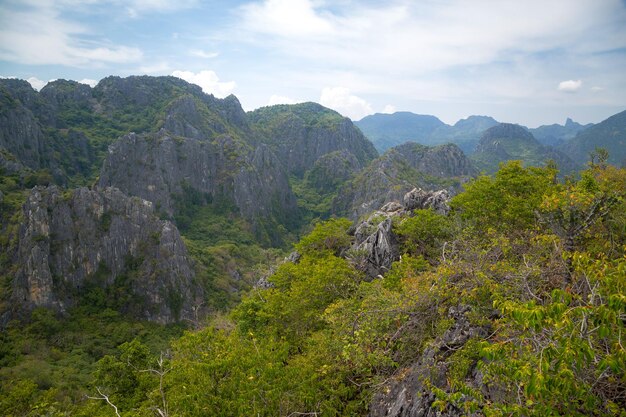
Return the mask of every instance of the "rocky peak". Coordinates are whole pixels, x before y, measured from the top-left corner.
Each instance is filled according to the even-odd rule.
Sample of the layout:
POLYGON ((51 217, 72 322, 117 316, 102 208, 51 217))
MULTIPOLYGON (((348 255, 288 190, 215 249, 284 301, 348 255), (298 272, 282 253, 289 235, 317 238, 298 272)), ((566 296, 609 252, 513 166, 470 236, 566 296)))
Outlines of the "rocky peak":
POLYGON ((40 92, 41 96, 52 106, 56 109, 65 106, 76 106, 91 107, 93 104, 92 90, 90 86, 70 80, 56 80, 47 84, 40 92))
POLYGON ((333 111, 315 103, 303 103, 292 105, 280 105, 264 107, 249 113, 252 126, 260 132, 260 140, 268 144, 279 158, 285 165, 290 174, 301 177, 311 168, 320 157, 336 151, 345 150, 354 155, 358 162, 360 167, 364 167, 367 163, 377 156, 377 152, 372 145, 353 124, 350 120, 333 111))
POLYGON ((447 190, 429 191, 415 188, 403 196, 402 203, 395 201, 388 202, 361 222, 356 223, 353 227, 355 241, 351 249, 356 253, 363 255, 362 260, 356 266, 365 272, 368 277, 372 279, 382 275, 390 269, 393 262, 397 261, 400 255, 397 236, 392 231, 392 220, 397 217, 404 216, 412 216, 415 210, 430 208, 440 214, 447 215, 449 211, 449 202, 450 198, 447 190))
POLYGON ((128 299, 120 308, 138 317, 163 323, 175 321, 191 315, 196 301, 201 298, 203 290, 194 282, 194 273, 183 242, 175 226, 168 221, 159 220, 151 203, 142 199, 128 197, 115 188, 79 189, 68 191, 53 187, 34 187, 23 207, 24 221, 20 229, 16 263, 19 267, 13 285, 13 298, 17 304, 25 307, 46 306, 62 312, 80 302, 80 298, 95 288, 121 290, 128 299))

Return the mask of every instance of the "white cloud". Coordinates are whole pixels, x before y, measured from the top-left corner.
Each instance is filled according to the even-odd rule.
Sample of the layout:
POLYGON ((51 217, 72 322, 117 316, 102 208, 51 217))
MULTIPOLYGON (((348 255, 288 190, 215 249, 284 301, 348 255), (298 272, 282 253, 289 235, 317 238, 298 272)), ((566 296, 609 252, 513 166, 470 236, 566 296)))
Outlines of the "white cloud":
POLYGON ((195 73, 187 71, 176 70, 170 74, 186 81, 200 86, 205 93, 215 95, 216 97, 223 98, 232 93, 236 86, 235 81, 221 82, 220 83, 218 75, 213 71, 205 70, 195 73))
POLYGON ((384 107, 382 113, 387 114, 391 114, 396 112, 396 110, 395 106, 388 104, 384 107))
POLYGON ((320 99, 320 104, 335 110, 353 120, 359 120, 368 115, 373 113, 372 108, 368 102, 361 98, 351 94, 350 90, 344 87, 325 87, 322 91, 320 99))
POLYGON ((5 5, 0 5, 0 59, 27 65, 61 65, 79 67, 96 66, 108 63, 123 63, 136 62, 143 57, 142 51, 135 47, 95 41, 87 38, 92 34, 87 26, 63 19, 52 3, 35 3, 33 8, 22 10, 12 9, 5 5))
POLYGON ((262 4, 252 3, 241 7, 240 11, 244 21, 244 26, 251 30, 265 33, 292 36, 307 36, 324 34, 328 34, 332 32, 332 24, 326 19, 318 15, 314 8, 313 3, 309 0, 265 0, 262 4))
POLYGON ((589 90, 594 93, 598 93, 604 90, 604 88, 599 86, 594 86, 589 90))
POLYGON ((558 88, 559 91, 567 92, 568 93, 573 93, 577 91, 581 88, 582 84, 582 80, 566 80, 568 81, 563 81, 559 83, 558 88))
POLYGON ((206 59, 210 59, 215 58, 220 55, 219 54, 218 52, 208 52, 198 49, 193 49, 189 51, 190 55, 206 59))
POLYGON ((269 98, 267 106, 268 105, 287 104, 295 104, 300 102, 300 101, 293 99, 289 97, 278 95, 273 95, 269 98))
POLYGON ((98 81, 93 79, 84 78, 84 79, 78 81, 78 83, 85 84, 86 84, 93 88, 94 87, 97 85, 98 81))
POLYGON ((31 77, 26 80, 27 81, 28 81, 34 89, 38 91, 42 89, 47 83, 48 82, 39 79, 35 77, 31 77))

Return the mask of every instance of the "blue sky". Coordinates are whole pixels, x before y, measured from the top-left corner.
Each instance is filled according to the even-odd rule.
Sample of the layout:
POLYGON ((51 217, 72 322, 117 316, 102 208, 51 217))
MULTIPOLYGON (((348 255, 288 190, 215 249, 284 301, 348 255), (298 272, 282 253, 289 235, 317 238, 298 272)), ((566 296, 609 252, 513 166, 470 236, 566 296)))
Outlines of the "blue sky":
POLYGON ((473 114, 491 115, 499 121, 520 123, 531 127, 565 121, 566 116, 582 123, 598 122, 626 108, 626 2, 622 0, 415 0, 362 1, 348 0, 270 0, 244 1, 152 0, 0 0, 0 76, 28 79, 39 89, 50 79, 65 78, 93 84, 107 75, 175 75, 200 85, 208 93, 221 97, 234 93, 247 111, 268 104, 317 101, 355 120, 376 112, 408 111, 435 115, 449 124, 473 114))

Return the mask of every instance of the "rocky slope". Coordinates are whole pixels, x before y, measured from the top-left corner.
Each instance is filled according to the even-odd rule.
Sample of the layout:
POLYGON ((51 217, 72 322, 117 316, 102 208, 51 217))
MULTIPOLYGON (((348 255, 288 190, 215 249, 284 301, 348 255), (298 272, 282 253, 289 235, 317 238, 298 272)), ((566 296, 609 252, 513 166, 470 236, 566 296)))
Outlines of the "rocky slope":
POLYGON ((285 165, 289 173, 298 177, 303 177, 306 171, 312 168, 318 159, 323 156, 336 151, 345 151, 354 155, 361 168, 378 155, 373 146, 353 124, 350 120, 329 109, 315 103, 301 103, 303 104, 269 106, 258 109, 248 114, 254 128, 261 132, 262 142, 267 143, 285 165))
POLYGON ((392 229, 392 220, 400 216, 412 216, 414 211, 420 209, 431 209, 440 214, 447 214, 450 209, 449 204, 450 196, 446 190, 428 191, 415 188, 405 194, 400 201, 390 201, 376 211, 372 213, 364 220, 356 223, 353 227, 354 237, 353 252, 365 254, 357 266, 360 270, 364 271, 369 279, 373 279, 379 277, 388 271, 394 262, 398 260, 400 254, 398 240, 392 229))
POLYGON ((388 202, 401 200, 404 194, 415 187, 419 187, 430 190, 445 188, 455 189, 459 187, 462 182, 475 175, 476 171, 469 160, 456 145, 444 145, 433 147, 428 147, 414 143, 408 143, 391 149, 374 161, 343 188, 334 203, 334 210, 338 213, 345 213, 353 219, 372 211, 388 202))
POLYGON ((539 166, 544 165, 550 160, 554 160, 562 173, 568 173, 577 169, 578 165, 564 154, 550 147, 541 145, 523 126, 503 123, 488 129, 484 132, 475 151, 471 156, 472 160, 479 169, 488 173, 494 173, 498 168, 500 163, 509 160, 522 160, 527 166, 539 166))
POLYGON ((24 307, 46 306, 63 312, 90 296, 93 301, 99 291, 108 291, 109 296, 118 297, 119 307, 140 318, 165 323, 191 317, 195 306, 202 299, 203 289, 194 282, 194 272, 178 230, 171 222, 159 220, 151 203, 135 197, 129 198, 115 188, 79 189, 67 192, 54 186, 47 188, 37 187, 32 190, 23 208, 23 221, 19 233, 15 262, 18 267, 13 284, 13 298, 17 305, 24 307))
MULTIPOLYGON (((404 370, 385 384, 374 397, 370 406, 369 417, 447 417, 482 416, 477 412, 468 414, 466 410, 448 404, 443 411, 434 406, 437 396, 432 387, 449 393, 451 389, 447 375, 454 363, 450 358, 455 351, 461 348, 472 338, 486 338, 490 330, 488 326, 479 326, 471 323, 467 316, 471 309, 462 305, 456 308, 451 308, 448 313, 448 318, 453 322, 452 326, 433 342, 410 368, 404 370)), ((475 361, 470 364, 470 371, 464 382, 473 389, 493 395, 498 394, 489 392, 483 382, 481 373, 476 368, 475 361)))
POLYGON ((228 135, 219 136, 209 141, 202 141, 177 136, 162 130, 154 134, 131 134, 124 136, 109 148, 109 153, 104 163, 98 184, 102 187, 115 186, 129 195, 138 196, 154 203, 159 211, 173 217, 176 211, 176 204, 185 204, 189 194, 200 195, 205 204, 211 203, 231 205, 245 218, 259 229, 274 227, 278 224, 293 226, 297 214, 295 200, 286 176, 279 161, 267 147, 262 145, 254 150, 228 135))

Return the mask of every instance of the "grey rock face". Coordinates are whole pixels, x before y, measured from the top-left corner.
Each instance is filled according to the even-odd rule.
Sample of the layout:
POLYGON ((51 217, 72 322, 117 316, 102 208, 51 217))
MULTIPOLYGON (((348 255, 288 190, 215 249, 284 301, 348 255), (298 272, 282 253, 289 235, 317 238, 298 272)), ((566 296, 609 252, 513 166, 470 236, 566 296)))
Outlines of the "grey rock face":
POLYGON ((259 109, 249 114, 253 124, 267 136, 263 141, 269 144, 274 152, 285 165, 289 173, 301 177, 312 167, 320 157, 333 152, 344 150, 354 155, 361 168, 378 155, 373 146, 353 124, 349 119, 341 117, 339 114, 316 103, 302 103, 293 105, 279 105, 259 109))
POLYGON ((296 202, 281 164, 267 146, 259 146, 254 151, 226 134, 209 141, 176 137, 163 130, 156 134, 141 135, 131 134, 123 137, 111 146, 101 172, 99 187, 114 186, 131 195, 138 196, 154 203, 158 209, 170 215, 174 213, 175 199, 189 189, 204 194, 208 200, 232 202, 239 210, 241 214, 255 226, 263 220, 275 220, 281 223, 290 221, 296 213, 296 202))
POLYGON ((17 100, 10 96, 8 92, 3 91, 0 85, 0 94, 6 94, 3 98, 0 110, 0 149, 3 149, 15 157, 19 163, 32 169, 39 169, 46 165, 46 156, 45 139, 38 122, 36 118, 30 110, 24 106, 17 100))
POLYGON ((460 148, 454 144, 447 144, 431 147, 424 146, 414 143, 408 142, 394 148, 406 158, 406 160, 413 168, 430 176, 446 178, 453 177, 468 177, 477 174, 476 170, 460 148))
POLYGON ((421 190, 423 189, 414 188, 404 196, 403 202, 405 211, 412 211, 418 209, 425 209, 430 208, 439 214, 447 215, 450 209, 449 204, 450 197, 447 190, 429 191, 421 190))
POLYGON ((396 201, 392 201, 384 205, 377 211, 373 213, 365 220, 353 226, 355 242, 352 248, 353 253, 357 253, 356 257, 359 261, 355 264, 359 269, 363 270, 371 280, 388 271, 391 267, 392 263, 398 260, 400 254, 398 240, 392 229, 392 219, 399 216, 412 216, 414 210, 431 208, 440 214, 446 215, 449 211, 449 195, 447 190, 429 191, 415 188, 404 195, 403 204, 396 201))
MULTIPOLYGON (((386 218, 375 226, 374 231, 361 242, 356 244, 353 249, 357 252, 361 252, 365 254, 364 262, 361 267, 368 277, 374 278, 387 272, 391 267, 392 263, 398 259, 399 253, 397 240, 392 231, 392 222, 390 218, 386 218)), ((369 219, 358 227, 355 236, 358 242, 359 238, 363 238, 366 232, 372 226, 371 221, 373 220, 369 219)))
MULTIPOLYGON (((375 395, 370 406, 369 417, 458 417, 467 416, 464 410, 449 405, 443 412, 431 407, 436 398, 434 393, 427 388, 423 382, 426 378, 435 386, 445 391, 449 391, 446 375, 449 367, 448 359, 455 351, 462 347, 473 337, 486 337, 489 333, 487 328, 472 325, 466 315, 470 309, 465 306, 449 309, 449 317, 454 320, 454 324, 440 337, 435 340, 433 344, 426 349, 418 360, 412 367, 402 374, 403 376, 388 383, 375 395)), ((465 382, 473 388, 480 390, 485 390, 485 386, 482 381, 482 376, 478 370, 473 369, 466 378, 465 382)), ((477 413, 469 416, 476 416, 481 415, 477 413)))
POLYGON ((194 281, 194 273, 183 242, 175 226, 156 217, 151 203, 136 197, 130 198, 115 188, 93 189, 82 188, 64 192, 53 186, 48 188, 34 187, 23 208, 24 222, 20 230, 16 262, 20 267, 14 280, 13 297, 16 303, 25 307, 44 306, 62 311, 76 304, 87 286, 106 288, 116 285, 118 278, 123 275, 129 280, 126 287, 141 304, 128 307, 139 317, 158 322, 167 323, 191 316, 196 300, 202 296, 202 290, 194 281))
POLYGON ((475 171, 469 160, 456 145, 444 145, 433 147, 428 147, 413 143, 408 143, 392 149, 375 160, 340 191, 339 195, 333 202, 333 212, 340 214, 347 214, 351 219, 356 219, 392 201, 401 201, 406 193, 417 187, 428 190, 439 190, 445 187, 453 192, 460 187, 460 184, 474 175, 475 171))

